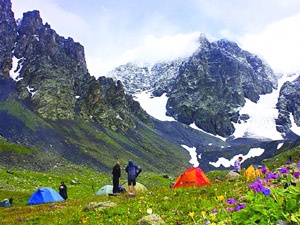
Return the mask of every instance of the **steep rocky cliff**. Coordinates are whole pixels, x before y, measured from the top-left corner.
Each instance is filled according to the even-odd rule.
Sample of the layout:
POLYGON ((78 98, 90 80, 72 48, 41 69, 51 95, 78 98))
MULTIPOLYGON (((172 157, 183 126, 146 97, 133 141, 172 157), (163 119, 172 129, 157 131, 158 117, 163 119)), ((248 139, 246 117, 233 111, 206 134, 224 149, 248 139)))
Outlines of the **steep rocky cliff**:
POLYGON ((115 160, 127 162, 128 158, 132 158, 140 163, 144 170, 173 172, 188 164, 188 154, 179 146, 163 138, 160 132, 155 130, 153 122, 150 117, 130 95, 126 94, 122 83, 106 77, 101 77, 97 79, 89 74, 85 59, 84 47, 70 38, 59 36, 48 23, 44 24, 38 10, 24 13, 21 20, 15 21, 10 0, 0 0, 0 31, 1 35, 0 46, 0 165, 38 170, 50 169, 54 166, 72 163, 109 171, 115 160))
POLYGON ((17 36, 17 28, 13 13, 11 10, 12 5, 11 4, 10 0, 1 0, 0 3, 0 36, 1 34, 0 43, 0 79, 1 77, 8 78, 9 76, 9 71, 11 70, 12 60, 12 52, 17 36))
POLYGON ((250 100, 256 102, 261 94, 271 93, 273 88, 277 85, 275 77, 270 67, 265 64, 257 57, 241 49, 234 43, 226 40, 222 40, 211 43, 203 36, 200 40, 200 47, 189 59, 180 66, 179 73, 177 78, 178 82, 174 85, 173 89, 169 94, 169 99, 167 105, 167 114, 173 117, 179 121, 188 124, 195 123, 196 126, 210 133, 226 137, 230 135, 235 131, 232 122, 237 122, 239 118, 239 113, 237 109, 245 104, 245 97, 250 100))
POLYGON ((276 120, 277 128, 283 135, 289 134, 291 132, 290 129, 292 126, 292 124, 296 124, 299 128, 300 126, 300 78, 298 75, 298 78, 292 82, 288 82, 284 83, 280 91, 279 97, 278 99, 277 108, 279 112, 278 119, 276 120))
MULTIPOLYGON (((256 103, 262 94, 270 93, 277 85, 277 80, 271 69, 256 56, 239 48, 236 44, 227 40, 222 40, 210 43, 202 34, 200 38, 199 49, 190 57, 167 62, 162 62, 151 65, 140 66, 130 63, 117 68, 109 75, 114 78, 102 77, 96 78, 90 75, 86 66, 84 48, 72 39, 59 36, 48 23, 44 24, 38 10, 24 13, 21 20, 15 22, 10 1, 0 0, 1 13, 0 26, 0 166, 27 168, 37 170, 51 169, 52 167, 72 163, 109 171, 116 160, 127 162, 128 158, 133 158, 147 171, 177 173, 190 166, 187 148, 195 149, 196 157, 201 163, 201 168, 206 171, 215 169, 210 162, 217 162, 219 157, 231 158, 237 154, 247 155, 251 148, 265 148, 264 153, 255 159, 249 159, 243 164, 257 163, 266 158, 279 153, 278 148, 284 142, 288 144, 281 148, 285 150, 298 143, 287 140, 278 140, 274 141, 246 138, 219 138, 210 134, 216 134, 226 137, 230 136, 234 130, 232 123, 249 120, 249 115, 240 115, 239 110, 245 103, 246 98, 256 103), (165 93, 168 97, 167 114, 175 118, 178 122, 169 122, 159 121, 147 114, 131 95, 141 91, 149 91, 155 96, 160 96, 165 93), (207 132, 200 131, 187 126, 193 123, 207 132)), ((294 81, 283 86, 277 107, 280 111, 277 128, 281 130, 283 134, 287 133, 292 123, 291 113, 295 123, 299 126, 299 81, 294 81)))
POLYGON ((226 40, 221 40, 210 43, 202 33, 199 39, 199 48, 192 56, 184 59, 180 59, 168 62, 162 62, 146 67, 140 67, 134 64, 128 64, 117 68, 107 75, 123 81, 126 90, 132 94, 142 91, 150 91, 155 96, 160 96, 164 93, 168 95, 167 110, 167 115, 182 123, 189 125, 193 123, 198 127, 209 133, 227 137, 231 135, 234 131, 233 122, 236 123, 248 117, 239 114, 239 110, 245 103, 246 98, 254 102, 258 101, 260 95, 270 93, 277 87, 277 79, 271 68, 258 57, 238 47, 236 43, 226 40))
POLYGON ((15 47, 13 53, 18 62, 14 71, 19 73, 16 84, 19 92, 19 98, 29 103, 31 108, 42 117, 46 119, 55 120, 62 119, 73 120, 76 114, 90 121, 96 121, 115 130, 119 129, 125 132, 129 127, 134 129, 135 125, 131 117, 132 114, 150 124, 148 117, 138 105, 129 96, 124 93, 123 85, 119 82, 115 82, 110 78, 101 77, 97 80, 88 74, 83 46, 78 43, 74 42, 72 38, 65 39, 57 34, 47 23, 44 25, 38 11, 24 13, 22 20, 19 21, 17 28, 18 35, 15 43, 15 47))

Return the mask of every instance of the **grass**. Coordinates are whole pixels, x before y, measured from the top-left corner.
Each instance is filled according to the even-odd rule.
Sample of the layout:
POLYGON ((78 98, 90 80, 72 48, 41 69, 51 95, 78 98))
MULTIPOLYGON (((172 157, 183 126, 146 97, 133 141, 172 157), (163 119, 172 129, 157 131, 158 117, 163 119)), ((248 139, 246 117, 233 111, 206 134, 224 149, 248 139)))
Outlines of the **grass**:
MULTIPOLYGON (((63 166, 44 173, 38 172, 0 169, 0 199, 13 197, 13 207, 0 207, 0 219, 2 223, 11 225, 18 224, 92 224, 109 225, 113 224, 134 225, 139 219, 150 214, 157 214, 167 224, 181 225, 200 224, 222 225, 227 224, 271 224, 280 219, 297 225, 300 221, 299 201, 300 197, 300 185, 283 187, 291 183, 291 176, 282 174, 275 183, 269 186, 272 195, 268 196, 261 193, 255 193, 247 186, 255 181, 242 177, 234 181, 222 179, 228 171, 213 171, 206 174, 214 184, 196 188, 172 189, 168 186, 174 181, 176 177, 168 177, 163 174, 148 173, 144 170, 137 179, 147 187, 149 191, 137 193, 136 197, 131 197, 126 193, 116 196, 95 196, 96 191, 103 186, 111 183, 111 175, 90 170, 84 167, 72 166, 63 166), (67 201, 30 206, 26 205, 27 200, 37 188, 47 186, 56 190, 63 179, 67 185, 69 198, 67 201), (115 207, 96 210, 85 210, 87 205, 102 203, 115 203, 115 207), (233 212, 229 211, 232 206, 225 201, 229 199, 234 199, 238 202, 237 207, 246 204, 246 208, 233 212), (214 182, 216 177, 221 178, 221 182, 214 182), (71 182, 76 183, 71 186, 71 182)), ((273 163, 282 162, 281 166, 285 165, 287 154, 293 155, 294 164, 299 161, 300 148, 299 147, 275 157, 279 160, 265 160, 266 165, 270 168, 275 168, 273 163)), ((120 183, 126 182, 126 177, 123 172, 120 183)))

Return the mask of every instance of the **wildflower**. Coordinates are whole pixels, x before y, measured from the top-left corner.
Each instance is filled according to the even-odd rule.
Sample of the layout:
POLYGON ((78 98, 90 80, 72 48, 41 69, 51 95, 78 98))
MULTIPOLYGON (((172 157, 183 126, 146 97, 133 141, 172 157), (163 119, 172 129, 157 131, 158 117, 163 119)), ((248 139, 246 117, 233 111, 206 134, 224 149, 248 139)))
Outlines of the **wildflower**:
POLYGON ((277 174, 275 174, 271 172, 269 174, 268 172, 266 179, 278 179, 279 175, 277 174))
POLYGON ((288 168, 284 167, 280 169, 279 172, 283 174, 288 173, 289 169, 288 171, 288 168))
MULTIPOLYGON (((297 165, 298 165, 298 169, 300 169, 300 160, 297 165)), ((299 155, 300 155, 300 154, 299 153, 299 155)))
POLYGON ((216 214, 212 214, 211 216, 211 220, 215 220, 216 218, 216 214))
POLYGON ((201 213, 202 216, 205 216, 206 214, 205 210, 204 212, 203 210, 201 213))
POLYGON ((81 222, 84 223, 86 223, 89 217, 86 217, 82 218, 81 222))
POLYGON ((261 170, 262 173, 265 174, 267 173, 268 169, 265 167, 264 166, 261 170))
POLYGON ((226 211, 233 212, 234 212, 234 209, 230 207, 225 208, 228 210, 226 211))
POLYGON ((215 209, 214 210, 213 208, 212 213, 217 214, 218 211, 215 209))
POLYGON ((262 189, 262 193, 266 196, 270 196, 270 189, 263 187, 262 189))
POLYGON ((223 195, 219 196, 217 196, 217 200, 219 201, 223 201, 225 199, 223 195))
POLYGON ((284 164, 288 165, 291 164, 291 161, 288 161, 284 164))
POLYGON ((234 198, 231 198, 225 201, 229 204, 235 204, 236 206, 237 202, 234 198))
POLYGON ((252 188, 254 193, 261 192, 262 190, 263 185, 263 181, 262 180, 258 178, 258 179, 251 184, 248 184, 248 187, 252 188))
POLYGON ((294 172, 293 177, 294 175, 294 178, 298 179, 300 177, 300 173, 298 172, 294 172))
POLYGON ((152 214, 152 212, 153 212, 151 208, 148 208, 147 211, 148 214, 152 214))
POLYGON ((206 221, 205 225, 210 225, 212 223, 209 221, 210 220, 206 221))
POLYGON ((246 207, 246 204, 244 203, 240 204, 239 203, 236 207, 236 211, 240 211, 242 209, 246 207))
POLYGON ((193 212, 189 212, 188 216, 193 217, 194 217, 195 213, 193 212))

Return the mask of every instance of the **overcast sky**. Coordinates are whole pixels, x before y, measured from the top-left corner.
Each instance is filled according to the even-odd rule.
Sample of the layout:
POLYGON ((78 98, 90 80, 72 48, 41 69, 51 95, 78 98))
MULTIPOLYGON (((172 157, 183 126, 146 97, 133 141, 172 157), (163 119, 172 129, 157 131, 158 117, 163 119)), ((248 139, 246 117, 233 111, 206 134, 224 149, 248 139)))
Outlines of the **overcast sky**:
POLYGON ((203 32, 210 41, 225 38, 234 41, 242 48, 260 56, 267 61, 276 72, 295 72, 300 70, 300 0, 185 0, 44 0, 12 0, 12 6, 16 19, 21 18, 23 12, 39 10, 44 23, 48 22, 59 35, 66 38, 71 37, 77 42, 81 43, 84 47, 89 72, 96 77, 104 74, 118 65, 131 61, 140 62, 154 62, 158 60, 172 59, 182 56, 187 56, 196 50, 198 37, 203 32))

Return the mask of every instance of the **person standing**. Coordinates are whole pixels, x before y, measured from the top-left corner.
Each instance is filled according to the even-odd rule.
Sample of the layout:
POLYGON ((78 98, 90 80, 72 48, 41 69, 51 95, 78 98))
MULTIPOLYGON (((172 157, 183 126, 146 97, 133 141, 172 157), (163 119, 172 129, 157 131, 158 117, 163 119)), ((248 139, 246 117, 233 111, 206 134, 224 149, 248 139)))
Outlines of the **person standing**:
POLYGON ((66 200, 68 197, 67 191, 67 187, 64 182, 65 181, 62 181, 60 186, 59 187, 59 193, 64 200, 66 200))
POLYGON ((119 179, 121 176, 120 162, 116 162, 115 166, 114 166, 112 171, 113 177, 113 193, 118 193, 119 191, 119 179))
POLYGON ((239 173, 240 175, 241 167, 241 162, 243 159, 240 155, 238 158, 234 163, 234 172, 239 173))
POLYGON ((128 164, 125 169, 125 170, 128 175, 128 188, 129 192, 136 192, 136 179, 140 173, 141 173, 142 169, 140 166, 133 164, 133 160, 131 159, 129 159, 128 164))

